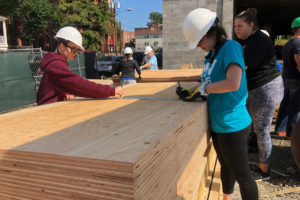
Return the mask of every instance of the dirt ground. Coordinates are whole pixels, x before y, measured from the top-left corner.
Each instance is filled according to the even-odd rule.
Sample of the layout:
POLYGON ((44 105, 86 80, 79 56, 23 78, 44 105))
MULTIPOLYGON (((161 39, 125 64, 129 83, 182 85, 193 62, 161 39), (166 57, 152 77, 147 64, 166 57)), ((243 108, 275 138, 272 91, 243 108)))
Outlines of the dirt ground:
MULTIPOLYGON (((257 185, 258 185, 259 195, 261 200, 300 200, 300 170, 297 166, 293 159, 289 141, 284 138, 274 135, 274 125, 275 121, 274 119, 271 129, 271 134, 273 145, 271 162, 270 164, 271 174, 270 172, 271 179, 267 181, 258 182, 257 185), (282 193, 278 195, 274 195, 277 193, 282 193)), ((258 163, 258 153, 252 153, 248 155, 251 168, 258 163)), ((233 196, 233 200, 241 200, 238 184, 236 184, 233 196)))

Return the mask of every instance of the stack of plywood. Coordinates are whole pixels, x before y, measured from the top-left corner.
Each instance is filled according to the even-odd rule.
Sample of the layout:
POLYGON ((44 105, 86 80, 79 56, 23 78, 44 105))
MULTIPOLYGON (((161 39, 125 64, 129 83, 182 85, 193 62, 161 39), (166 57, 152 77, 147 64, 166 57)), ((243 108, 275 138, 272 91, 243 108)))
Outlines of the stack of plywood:
MULTIPOLYGON (((203 70, 202 68, 200 69, 192 69, 172 70, 146 70, 142 71, 142 79, 138 79, 138 74, 136 74, 137 82, 141 83, 152 82, 174 82, 178 81, 185 82, 193 82, 200 81, 201 77, 201 74, 203 70)), ((116 85, 120 84, 120 77, 116 75, 112 77, 114 84, 116 85)))
POLYGON ((201 159, 207 155, 209 140, 206 102, 183 102, 178 99, 175 94, 176 83, 144 83, 127 86, 124 98, 97 99, 79 99, 71 101, 51 104, 17 111, 0 115, 0 199, 60 200, 80 199, 84 200, 113 199, 166 200, 187 199, 186 187, 199 189, 202 173, 200 168, 207 168, 207 159, 201 159), (151 101, 140 100, 139 97, 152 97, 151 101), (190 174, 196 174, 199 180, 192 180, 190 174))

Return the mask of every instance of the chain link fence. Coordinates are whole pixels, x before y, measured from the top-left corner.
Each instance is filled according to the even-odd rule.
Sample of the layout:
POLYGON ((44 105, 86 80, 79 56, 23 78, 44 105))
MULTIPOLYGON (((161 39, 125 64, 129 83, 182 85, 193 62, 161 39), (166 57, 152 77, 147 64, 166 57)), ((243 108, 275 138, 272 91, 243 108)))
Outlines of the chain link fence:
POLYGON ((41 48, 32 48, 29 52, 28 56, 30 71, 31 69, 32 76, 35 82, 35 88, 37 92, 43 75, 42 69, 41 71, 40 67, 41 61, 43 57, 43 52, 41 48))
MULTIPOLYGON (((41 80, 43 76, 43 72, 40 67, 43 56, 46 52, 44 51, 40 48, 31 48, 29 51, 28 57, 29 63, 29 67, 32 74, 33 79, 35 83, 35 88, 37 93, 41 80)), ((71 71, 85 78, 86 76, 86 67, 84 61, 84 57, 83 53, 81 53, 73 60, 68 62, 69 66, 71 71)))

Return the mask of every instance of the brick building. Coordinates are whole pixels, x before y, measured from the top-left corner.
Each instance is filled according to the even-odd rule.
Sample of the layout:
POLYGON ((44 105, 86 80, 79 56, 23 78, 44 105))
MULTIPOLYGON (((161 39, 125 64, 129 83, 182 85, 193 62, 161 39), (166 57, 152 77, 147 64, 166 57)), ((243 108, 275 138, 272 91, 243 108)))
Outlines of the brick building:
POLYGON ((122 40, 122 46, 123 48, 127 46, 133 47, 135 40, 134 42, 135 38, 135 32, 132 32, 123 30, 122 35, 123 35, 122 40))

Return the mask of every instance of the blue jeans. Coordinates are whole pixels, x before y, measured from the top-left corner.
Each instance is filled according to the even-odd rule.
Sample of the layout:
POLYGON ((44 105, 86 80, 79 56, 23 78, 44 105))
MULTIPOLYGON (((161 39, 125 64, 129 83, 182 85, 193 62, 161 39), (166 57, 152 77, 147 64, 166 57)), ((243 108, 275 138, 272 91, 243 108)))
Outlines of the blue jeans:
POLYGON ((136 79, 132 78, 121 77, 121 86, 128 84, 135 84, 136 83, 136 79))
POLYGON ((282 132, 286 131, 286 135, 291 138, 291 133, 296 123, 296 122, 300 120, 300 80, 294 79, 284 79, 284 97, 282 101, 281 102, 278 114, 276 121, 275 131, 278 132, 282 132))

